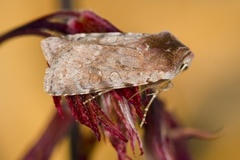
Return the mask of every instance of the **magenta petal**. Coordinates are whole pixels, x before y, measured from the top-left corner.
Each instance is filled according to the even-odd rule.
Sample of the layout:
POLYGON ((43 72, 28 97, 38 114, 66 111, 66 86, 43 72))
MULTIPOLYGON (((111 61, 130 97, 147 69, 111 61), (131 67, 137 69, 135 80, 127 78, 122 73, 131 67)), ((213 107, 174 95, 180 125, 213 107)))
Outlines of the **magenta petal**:
POLYGON ((99 121, 103 126, 105 130, 109 131, 115 138, 118 138, 125 142, 129 142, 128 141, 125 137, 115 126, 111 120, 109 120, 109 119, 106 115, 96 103, 92 102, 91 105, 92 108, 97 115, 97 117, 99 121))
MULTIPOLYGON (((142 145, 140 137, 135 127, 134 118, 134 116, 135 112, 131 112, 135 109, 133 109, 131 104, 123 97, 119 95, 118 96, 118 92, 112 91, 110 93, 103 95, 102 100, 103 105, 102 105, 104 109, 108 115, 113 115, 117 122, 118 127, 125 135, 128 139, 129 137, 132 150, 134 152, 135 145, 135 141, 137 140, 139 144, 141 154, 143 154, 142 145)), ((119 160, 120 159, 124 159, 128 158, 127 154, 126 153, 126 143, 119 142, 118 140, 114 139, 110 136, 111 143, 118 153, 119 160)))
POLYGON ((96 137, 97 137, 99 141, 101 137, 98 127, 98 124, 93 121, 95 118, 96 120, 96 115, 91 113, 90 113, 89 109, 84 106, 83 103, 82 99, 80 95, 76 96, 66 96, 66 98, 68 105, 72 112, 72 113, 76 120, 80 121, 80 123, 85 125, 92 129, 96 137))
POLYGON ((143 117, 143 113, 141 109, 141 103, 142 105, 140 94, 138 87, 131 87, 127 88, 124 88, 115 90, 118 94, 119 95, 124 97, 132 104, 136 111, 136 112, 140 118, 141 120, 143 117))
POLYGON ((93 12, 89 11, 60 11, 40 18, 26 24, 10 31, 5 34, 0 36, 0 43, 9 39, 17 36, 30 35, 37 35, 47 37, 53 35, 57 33, 64 34, 82 33, 101 32, 119 32, 119 30, 106 20, 98 16, 93 12))
POLYGON ((75 122, 73 118, 69 112, 66 112, 65 115, 65 119, 63 119, 57 114, 55 114, 47 129, 45 131, 41 138, 39 140, 24 157, 23 159, 26 160, 40 160, 49 159, 50 156, 55 146, 64 136, 68 134, 74 123, 75 122))
POLYGON ((84 33, 103 32, 120 32, 120 30, 118 29, 106 20, 100 17, 93 12, 89 11, 81 11, 83 12, 79 12, 79 16, 77 17, 70 18, 68 22, 67 21, 68 26, 68 30, 67 28, 68 33, 72 34, 75 33, 84 33))
POLYGON ((122 119, 124 124, 125 124, 125 126, 129 135, 131 147, 133 152, 134 152, 135 144, 135 140, 137 140, 139 144, 139 148, 141 153, 139 154, 142 155, 143 153, 143 149, 141 140, 139 135, 135 127, 135 126, 134 122, 133 117, 130 111, 129 104, 126 99, 122 99, 124 100, 119 102, 119 106, 122 112, 124 118, 122 119))
POLYGON ((103 125, 105 129, 111 133, 111 134, 124 141, 127 142, 127 140, 108 118, 98 105, 93 101, 89 102, 85 105, 83 105, 83 102, 81 96, 66 96, 66 99, 69 106, 76 120, 92 129, 99 141, 101 136, 98 128, 99 122, 103 125))
POLYGON ((85 133, 81 131, 81 125, 77 124, 79 123, 74 123, 74 125, 71 130, 71 136, 70 134, 71 140, 71 146, 70 150, 71 154, 71 159, 74 160, 89 160, 91 156, 97 141, 96 137, 93 135, 83 134, 85 133))
MULTIPOLYGON (((117 124, 118 129, 122 131, 122 133, 126 135, 126 132, 125 125, 122 120, 122 114, 117 103, 116 98, 115 100, 111 93, 109 93, 102 96, 102 100, 103 108, 107 115, 111 115, 111 116, 116 119, 114 120, 118 123, 117 124)), ((118 154, 118 159, 120 160, 124 160, 128 158, 127 153, 127 148, 126 150, 127 144, 127 143, 123 141, 119 141, 121 140, 115 138, 110 134, 108 136, 113 147, 114 147, 118 154)))
POLYGON ((163 124, 163 118, 162 114, 163 110, 163 103, 159 102, 161 101, 154 100, 148 112, 148 116, 146 117, 147 125, 144 125, 145 132, 144 137, 144 144, 145 146, 147 159, 152 160, 158 159, 163 160, 167 160, 167 157, 172 157, 171 153, 168 152, 168 147, 167 136, 166 138, 163 134, 164 129, 165 131, 163 124), (167 151, 168 153, 165 152, 167 151), (166 151, 165 149, 166 147, 166 151))
POLYGON ((61 100, 61 96, 53 96, 53 99, 55 106, 56 107, 59 114, 63 119, 64 117, 62 109, 61 100))
POLYGON ((187 128, 177 127, 179 128, 172 129, 169 134, 169 137, 171 137, 171 139, 176 140, 174 141, 188 139, 192 138, 196 138, 205 140, 209 140, 217 138, 220 136, 218 131, 220 130, 218 130, 213 132, 208 132, 194 128, 189 128, 185 127, 187 128))
POLYGON ((186 143, 185 139, 179 141, 175 141, 169 137, 169 132, 171 132, 171 127, 175 126, 176 128, 177 124, 170 116, 165 110, 163 102, 157 99, 155 99, 152 104, 148 112, 148 116, 147 116, 146 120, 148 124, 144 126, 145 131, 144 138, 144 142, 148 159, 151 160, 159 159, 164 160, 170 159, 175 160, 191 160, 186 143))
POLYGON ((127 154, 126 143, 118 139, 114 138, 111 136, 109 138, 112 145, 116 150, 118 154, 118 160, 122 160, 131 159, 127 154))

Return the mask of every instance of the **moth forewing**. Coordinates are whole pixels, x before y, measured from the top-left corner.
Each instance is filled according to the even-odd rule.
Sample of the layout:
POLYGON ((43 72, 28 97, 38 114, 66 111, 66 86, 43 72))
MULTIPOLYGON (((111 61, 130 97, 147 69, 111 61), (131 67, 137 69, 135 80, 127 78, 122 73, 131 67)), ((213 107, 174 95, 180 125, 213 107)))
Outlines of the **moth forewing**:
POLYGON ((57 60, 62 57, 61 53, 65 52, 69 52, 67 51, 71 50, 71 44, 70 46, 69 41, 67 41, 64 39, 60 37, 50 37, 41 41, 41 47, 43 51, 45 58, 50 66, 53 60, 53 59, 57 60))

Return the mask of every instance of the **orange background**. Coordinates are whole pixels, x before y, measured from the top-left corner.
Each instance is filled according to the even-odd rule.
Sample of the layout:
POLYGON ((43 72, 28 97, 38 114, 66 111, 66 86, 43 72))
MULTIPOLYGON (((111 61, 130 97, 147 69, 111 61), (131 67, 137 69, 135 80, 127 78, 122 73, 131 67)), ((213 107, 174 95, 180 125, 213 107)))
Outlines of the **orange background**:
MULTIPOLYGON (((169 108, 184 125, 198 128, 209 131, 221 128, 223 136, 216 140, 210 141, 190 140, 189 144, 194 160, 225 160, 227 159, 236 160, 240 159, 240 87, 239 83, 240 79, 240 1, 236 0, 216 0, 210 1, 184 0, 180 1, 174 0, 170 1, 150 0, 146 1, 140 0, 123 0, 119 1, 107 0, 80 0, 75 2, 74 9, 91 9, 101 16, 107 19, 123 31, 130 32, 137 32, 154 33, 166 30, 171 32, 190 48, 195 54, 195 58, 190 69, 174 80, 174 87, 160 96, 165 100, 169 108)), ((43 88, 43 79, 45 68, 47 67, 39 45, 40 38, 32 36, 16 38, 1 45, 0 50, 0 71, 1 77, 0 86, 1 90, 0 95, 1 99, 0 104, 1 113, 0 120, 0 159, 10 160, 19 159, 38 138, 45 128, 55 111, 51 97, 44 93, 43 88)), ((34 19, 58 10, 59 6, 56 1, 43 0, 39 1, 25 0, 14 0, 10 1, 2 1, 0 8, 0 33, 3 33, 15 27, 23 24, 34 19)), ((105 143, 101 142, 100 147, 96 148, 92 158, 93 160, 100 159, 116 159, 116 154, 109 143, 105 143)), ((60 160, 68 159, 68 139, 65 139, 55 150, 51 160, 60 160)), ((135 159, 145 159, 138 157, 135 159)))

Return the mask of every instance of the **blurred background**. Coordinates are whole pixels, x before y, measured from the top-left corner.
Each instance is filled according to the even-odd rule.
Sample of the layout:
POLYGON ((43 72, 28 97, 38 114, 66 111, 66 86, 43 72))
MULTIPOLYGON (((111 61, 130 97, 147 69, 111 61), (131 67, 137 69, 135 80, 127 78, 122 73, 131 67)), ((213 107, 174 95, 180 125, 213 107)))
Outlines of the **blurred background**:
MULTIPOLYGON (((101 16, 108 20, 124 32, 133 32, 156 33, 165 30, 170 31, 192 50, 196 54, 191 67, 188 71, 183 73, 173 81, 175 87, 159 96, 166 102, 169 109, 184 126, 193 127, 208 131, 212 131, 217 129, 222 128, 222 137, 211 141, 189 140, 189 146, 194 160, 224 160, 228 159, 235 160, 240 160, 240 84, 240 38, 240 0, 214 0, 210 1, 204 0, 181 0, 183 1, 174 0, 170 1, 152 0, 145 1, 141 0, 123 0, 119 1, 105 0, 101 1, 95 0, 75 0, 70 6, 76 9, 91 9, 101 16)), ((0 72, 1 76, 0 85, 1 92, 0 93, 1 100, 0 105, 1 114, 0 119, 0 159, 11 160, 18 159, 26 153, 30 146, 38 140, 55 111, 51 97, 44 93, 43 88, 43 78, 45 70, 47 66, 39 45, 41 38, 32 36, 26 36, 13 39, 2 44, 0 48, 0 72)), ((42 16, 58 10, 62 7, 62 2, 55 0, 43 0, 39 1, 25 0, 14 0, 10 1, 1 1, 0 10, 0 34, 42 16)), ((116 159, 116 154, 109 143, 101 142, 99 146, 95 149, 92 159, 116 159)), ((54 152, 51 159, 55 160, 68 159, 68 139, 61 142, 54 152)))

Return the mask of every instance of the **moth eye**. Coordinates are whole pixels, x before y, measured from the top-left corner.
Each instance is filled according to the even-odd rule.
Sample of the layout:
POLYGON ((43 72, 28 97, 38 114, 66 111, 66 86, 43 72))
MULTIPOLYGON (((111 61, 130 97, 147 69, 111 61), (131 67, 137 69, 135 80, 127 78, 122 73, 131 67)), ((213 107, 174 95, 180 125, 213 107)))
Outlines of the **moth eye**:
POLYGON ((182 64, 180 68, 180 70, 181 72, 187 70, 188 68, 188 64, 182 64))

